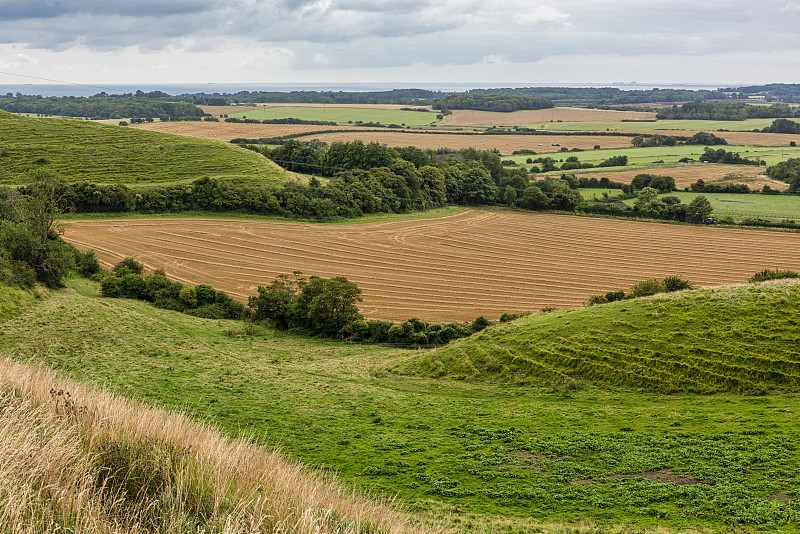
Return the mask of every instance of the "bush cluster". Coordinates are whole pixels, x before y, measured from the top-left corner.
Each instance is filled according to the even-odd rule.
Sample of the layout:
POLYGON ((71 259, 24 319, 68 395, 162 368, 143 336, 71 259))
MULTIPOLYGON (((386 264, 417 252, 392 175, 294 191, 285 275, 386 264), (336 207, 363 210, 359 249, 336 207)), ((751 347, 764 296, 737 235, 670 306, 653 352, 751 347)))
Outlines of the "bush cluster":
POLYGON ((223 292, 219 291, 208 285, 190 286, 169 280, 163 270, 158 270, 147 276, 143 276, 143 266, 132 258, 126 258, 115 266, 110 273, 94 277, 101 280, 102 296, 116 298, 127 298, 147 301, 160 308, 178 311, 199 317, 215 319, 246 319, 249 315, 246 307, 223 292))
POLYGON ((755 274, 747 280, 752 283, 780 279, 791 279, 800 277, 800 273, 789 270, 782 270, 774 269, 776 270, 764 269, 764 270, 755 274))
POLYGON ((611 302, 647 296, 663 293, 679 291, 693 288, 690 282, 677 276, 669 276, 661 280, 652 278, 636 282, 631 288, 629 293, 625 293, 623 290, 611 291, 601 295, 597 295, 590 297, 588 304, 591 306, 611 302))
POLYGON ((401 323, 373 320, 369 321, 361 320, 355 321, 342 332, 343 337, 351 341, 412 346, 440 345, 445 344, 452 340, 469 336, 484 329, 493 323, 481 316, 469 323, 451 323, 445 324, 429 323, 416 318, 411 318, 401 323))

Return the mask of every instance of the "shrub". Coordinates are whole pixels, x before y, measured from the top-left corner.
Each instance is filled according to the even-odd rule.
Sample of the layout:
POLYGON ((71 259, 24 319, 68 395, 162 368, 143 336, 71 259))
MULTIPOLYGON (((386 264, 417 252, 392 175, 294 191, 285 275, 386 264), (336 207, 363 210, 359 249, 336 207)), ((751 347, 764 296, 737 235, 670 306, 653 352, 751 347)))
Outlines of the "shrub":
POLYGON ((478 332, 484 329, 492 324, 492 323, 482 316, 478 316, 471 324, 471 328, 473 332, 478 332))
POLYGON ((631 297, 641 297, 648 296, 663 292, 665 291, 665 287, 663 283, 655 278, 640 281, 633 285, 631 289, 631 297))
POLYGON ((693 287, 690 282, 679 277, 675 276, 668 276, 663 280, 663 284, 667 292, 671 292, 689 289, 692 289, 693 287))
POLYGON ((788 270, 777 270, 764 269, 764 270, 753 275, 748 281, 752 283, 780 279, 787 279, 798 278, 800 274, 794 271, 788 270))
POLYGON ((605 296, 603 295, 595 295, 590 297, 588 301, 588 305, 591 306, 603 304, 608 302, 605 296))
POLYGON ((128 272, 141 275, 144 269, 144 266, 133 258, 131 257, 127 257, 121 261, 112 268, 112 272, 120 276, 124 274, 122 271, 125 270, 128 272))
POLYGON ((625 298, 625 292, 621 290, 615 291, 607 292, 604 296, 607 302, 612 302, 622 300, 625 298))
POLYGON ((100 265, 93 250, 90 250, 84 253, 77 252, 75 260, 76 267, 80 275, 88 278, 95 274, 99 273, 101 269, 100 265))

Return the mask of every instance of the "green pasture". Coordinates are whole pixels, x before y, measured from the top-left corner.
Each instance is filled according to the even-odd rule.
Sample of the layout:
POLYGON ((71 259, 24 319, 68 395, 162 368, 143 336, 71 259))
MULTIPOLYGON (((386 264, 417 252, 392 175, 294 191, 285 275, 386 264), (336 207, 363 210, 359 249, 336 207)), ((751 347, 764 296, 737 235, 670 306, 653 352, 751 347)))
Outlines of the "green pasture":
POLYGON ((30 118, 0 111, 0 183, 15 184, 25 182, 32 173, 41 170, 50 172, 69 181, 92 181, 98 183, 119 183, 132 184, 188 182, 204 177, 279 182, 290 181, 289 177, 257 153, 224 142, 161 133, 71 119, 30 118))
POLYGON ((654 122, 644 121, 632 121, 628 122, 616 121, 549 122, 535 124, 519 125, 539 130, 562 131, 633 131, 652 132, 656 133, 660 130, 710 131, 715 133, 720 130, 737 131, 751 131, 755 129, 762 129, 771 125, 774 119, 749 119, 742 121, 668 120, 658 120, 654 122))
MULTIPOLYGON (((614 156, 624 155, 628 157, 628 165, 641 165, 661 161, 665 163, 677 163, 680 159, 687 157, 699 162, 706 146, 698 145, 680 145, 678 146, 613 148, 572 152, 542 152, 536 155, 525 155, 501 156, 505 160, 511 160, 520 165, 528 165, 525 160, 543 157, 550 157, 558 161, 571 156, 577 157, 580 162, 597 164, 614 156)), ((790 147, 730 145, 720 145, 712 148, 716 149, 721 148, 729 152, 735 152, 746 158, 765 160, 769 166, 790 158, 800 157, 800 147, 790 147)))
POLYGON ((588 201, 598 200, 603 200, 603 195, 604 193, 611 197, 618 195, 622 193, 622 189, 598 188, 579 188, 578 190, 583 198, 588 201))
MULTIPOLYGON (((761 217, 787 219, 800 219, 800 196, 794 195, 735 194, 721 193, 672 192, 661 196, 676 196, 685 204, 690 203, 696 196, 703 195, 710 201, 713 208, 712 216, 753 217, 761 217)), ((634 204, 635 198, 624 201, 629 205, 634 204)))
POLYGON ((441 358, 442 351, 490 350, 504 358, 505 351, 543 343, 558 345, 561 341, 585 352, 595 343, 600 355, 610 350, 602 335, 649 351, 674 337, 710 352, 748 350, 743 340, 727 347, 731 334, 760 335, 759 346, 790 334, 788 308, 797 304, 797 287, 758 291, 750 298, 745 291, 683 296, 674 306, 659 300, 543 315, 491 329, 461 344, 434 352, 361 345, 291 336, 261 326, 249 331, 239 322, 201 319, 152 307, 144 302, 99 297, 97 284, 77 279, 36 304, 29 304, 1 325, 0 352, 26 362, 43 363, 66 375, 159 406, 187 411, 233 435, 245 435, 315 467, 335 473, 354 488, 392 499, 422 519, 438 518, 458 532, 546 532, 561 522, 581 523, 593 532, 676 532, 689 527, 717 532, 736 524, 742 531, 800 532, 800 483, 796 477, 800 463, 798 415, 800 400, 798 389, 781 388, 766 395, 662 393, 653 390, 593 384, 590 380, 553 381, 531 374, 526 382, 504 381, 500 368, 480 367, 494 378, 467 381, 399 373, 402 368, 418 371, 420 358, 441 358), (709 334, 699 326, 685 330, 680 323, 712 310, 694 307, 706 298, 716 308, 703 324, 716 321, 709 334), (718 313, 743 304, 753 317, 737 314, 737 329, 730 330, 718 313), (528 343, 522 332, 536 322, 539 342, 528 343))
POLYGON ((425 112, 405 111, 397 109, 382 109, 347 107, 325 107, 276 106, 278 107, 269 107, 238 113, 229 113, 227 117, 255 119, 259 120, 272 119, 295 118, 304 120, 331 121, 339 123, 360 122, 376 122, 386 125, 391 124, 415 126, 426 125, 437 122, 436 112, 425 112))

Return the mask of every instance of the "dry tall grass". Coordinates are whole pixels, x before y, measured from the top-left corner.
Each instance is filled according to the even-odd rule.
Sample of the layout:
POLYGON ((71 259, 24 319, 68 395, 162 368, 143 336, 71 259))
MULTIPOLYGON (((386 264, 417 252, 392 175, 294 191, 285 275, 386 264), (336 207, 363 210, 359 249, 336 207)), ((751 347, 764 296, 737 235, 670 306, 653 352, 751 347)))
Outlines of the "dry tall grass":
POLYGON ((0 532, 19 534, 54 532, 130 533, 149 532, 167 533, 198 532, 243 533, 260 532, 295 533, 423 533, 425 528, 409 523, 409 519, 390 505, 353 494, 334 481, 320 477, 287 460, 243 440, 230 440, 211 428, 177 414, 147 408, 136 403, 57 378, 51 371, 0 358, 0 532))

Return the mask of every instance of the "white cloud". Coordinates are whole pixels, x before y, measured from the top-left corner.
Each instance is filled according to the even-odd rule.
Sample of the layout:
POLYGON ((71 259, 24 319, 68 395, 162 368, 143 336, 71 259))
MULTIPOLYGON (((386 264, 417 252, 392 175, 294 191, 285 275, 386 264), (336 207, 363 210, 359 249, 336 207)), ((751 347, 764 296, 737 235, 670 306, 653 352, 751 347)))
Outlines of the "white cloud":
POLYGON ((513 19, 516 24, 525 25, 534 25, 546 23, 564 23, 569 19, 570 15, 562 12, 551 6, 537 6, 536 8, 529 12, 518 15, 513 19))

